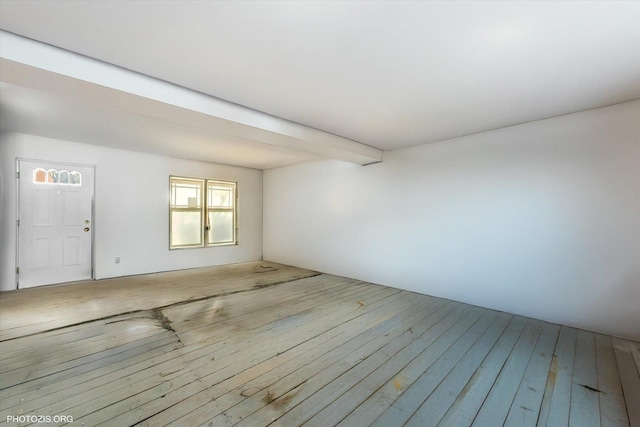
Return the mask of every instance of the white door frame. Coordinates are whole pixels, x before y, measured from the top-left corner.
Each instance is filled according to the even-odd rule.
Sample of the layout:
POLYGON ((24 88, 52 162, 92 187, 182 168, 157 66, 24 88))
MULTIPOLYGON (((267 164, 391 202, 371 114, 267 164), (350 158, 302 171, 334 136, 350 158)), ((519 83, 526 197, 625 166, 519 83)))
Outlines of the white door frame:
POLYGON ((19 227, 20 209, 20 178, 25 178, 20 176, 20 162, 28 162, 54 164, 64 167, 73 167, 73 166, 89 168, 93 169, 93 181, 90 189, 91 195, 91 254, 90 258, 91 270, 91 279, 95 281, 95 230, 96 226, 95 221, 95 192, 96 170, 96 165, 77 163, 72 163, 39 159, 16 157, 16 207, 15 238, 16 242, 15 249, 15 258, 16 262, 15 277, 16 289, 21 289, 19 283, 19 269, 20 261, 19 257, 20 233, 19 227))

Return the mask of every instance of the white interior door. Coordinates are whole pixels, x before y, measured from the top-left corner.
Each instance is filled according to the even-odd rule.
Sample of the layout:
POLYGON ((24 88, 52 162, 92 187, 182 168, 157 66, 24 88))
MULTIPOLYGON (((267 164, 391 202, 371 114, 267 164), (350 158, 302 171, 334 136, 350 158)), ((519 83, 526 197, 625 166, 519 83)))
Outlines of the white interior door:
POLYGON ((92 275, 92 206, 94 171, 92 167, 25 161, 20 160, 19 165, 18 284, 19 289, 43 285, 90 279, 92 275))

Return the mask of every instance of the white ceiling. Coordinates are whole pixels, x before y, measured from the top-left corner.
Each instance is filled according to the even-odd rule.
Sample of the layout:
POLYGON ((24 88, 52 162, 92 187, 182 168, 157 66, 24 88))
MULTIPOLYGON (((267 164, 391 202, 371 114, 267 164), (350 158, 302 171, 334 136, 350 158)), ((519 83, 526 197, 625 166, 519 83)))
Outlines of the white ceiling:
MULTIPOLYGON (((423 2, 297 1, 293 2, 143 1, 23 1, 1 0, 0 5, 0 29, 75 52, 304 125, 385 150, 397 149, 640 98, 640 1, 539 2, 423 2)), ((297 159, 254 166, 262 168, 314 159, 307 154, 297 159)), ((19 97, 17 88, 7 95, 5 86, 1 95, 19 97)))

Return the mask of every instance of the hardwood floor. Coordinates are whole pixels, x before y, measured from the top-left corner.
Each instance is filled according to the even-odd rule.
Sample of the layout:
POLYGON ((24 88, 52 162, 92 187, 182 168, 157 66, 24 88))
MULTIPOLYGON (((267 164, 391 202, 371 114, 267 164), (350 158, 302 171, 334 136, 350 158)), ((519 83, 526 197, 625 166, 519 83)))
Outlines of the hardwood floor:
POLYGON ((638 426, 640 406, 640 343, 634 342, 405 291, 271 263, 261 262, 28 290, 0 295, 0 425, 30 425, 29 418, 15 424, 6 418, 24 415, 73 416, 73 425, 139 426, 262 426, 367 426, 536 426, 638 426))

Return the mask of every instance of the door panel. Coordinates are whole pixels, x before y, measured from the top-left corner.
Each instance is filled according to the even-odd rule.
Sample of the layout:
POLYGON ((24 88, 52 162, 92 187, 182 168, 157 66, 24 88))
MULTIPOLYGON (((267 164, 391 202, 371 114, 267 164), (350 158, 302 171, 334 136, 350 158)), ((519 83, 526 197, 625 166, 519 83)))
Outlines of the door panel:
POLYGON ((63 214, 64 222, 63 222, 65 226, 74 226, 81 225, 80 216, 79 218, 80 210, 80 195, 78 191, 67 191, 64 196, 64 209, 63 214))
POLYGON ((94 168, 41 162, 19 161, 20 178, 19 182, 18 283, 20 288, 91 279, 92 275, 92 202, 94 175, 94 168))
POLYGON ((80 238, 76 236, 67 236, 64 241, 64 245, 63 266, 72 266, 80 264, 80 253, 81 247, 80 238))
POLYGON ((35 269, 40 269, 47 268, 51 267, 50 260, 50 239, 45 237, 35 237, 33 240, 33 245, 32 268, 35 269))
POLYGON ((52 216, 51 195, 49 189, 42 190, 37 188, 34 192, 33 217, 33 226, 52 226, 52 216))

